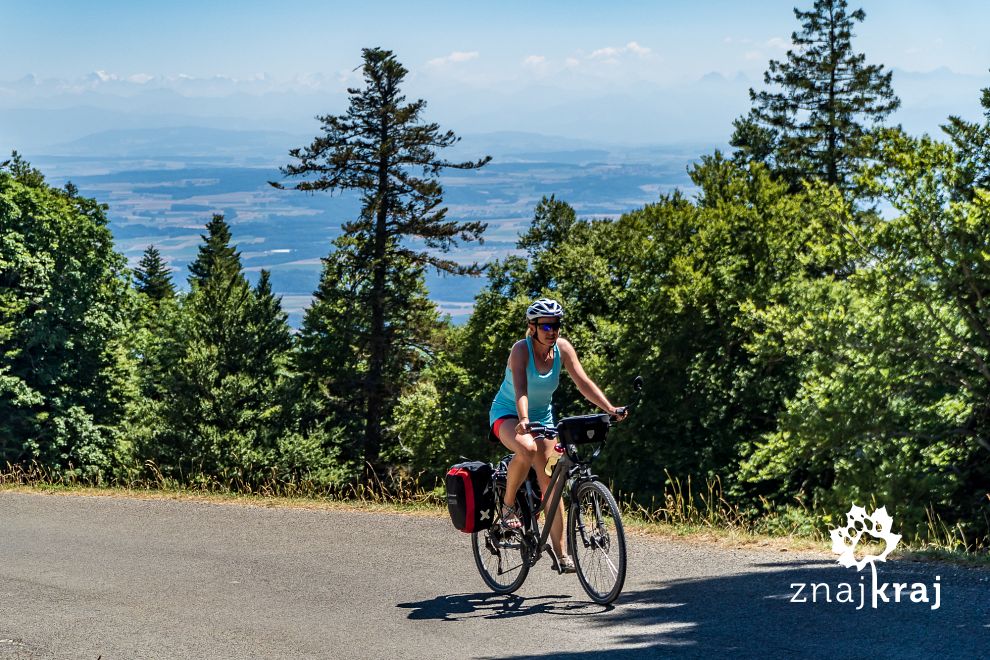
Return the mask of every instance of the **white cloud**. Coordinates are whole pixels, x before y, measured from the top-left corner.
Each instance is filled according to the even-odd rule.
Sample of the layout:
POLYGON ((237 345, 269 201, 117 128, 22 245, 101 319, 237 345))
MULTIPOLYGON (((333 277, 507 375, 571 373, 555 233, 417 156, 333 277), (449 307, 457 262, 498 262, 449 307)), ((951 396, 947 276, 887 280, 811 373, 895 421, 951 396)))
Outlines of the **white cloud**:
POLYGON ((746 60, 752 61, 764 59, 763 53, 759 51, 748 51, 743 55, 746 60))
POLYGON ((600 60, 613 64, 617 63, 617 58, 626 54, 632 54, 642 58, 648 57, 653 53, 650 48, 642 46, 635 41, 631 41, 622 47, 606 47, 593 51, 588 59, 600 60))
POLYGON ((546 63, 546 57, 539 55, 529 55, 523 61, 524 66, 539 66, 546 63))
POLYGON ((618 49, 611 47, 607 47, 605 48, 599 49, 592 52, 590 56, 592 59, 605 58, 609 58, 613 57, 620 52, 618 49))
POLYGON ((164 74, 155 74, 144 72, 124 73, 102 70, 97 70, 76 78, 52 78, 40 79, 34 76, 28 76, 16 81, 0 81, 0 87, 24 103, 34 99, 44 99, 93 93, 124 97, 131 97, 153 90, 171 90, 187 98, 220 97, 236 93, 259 95, 275 92, 295 92, 306 93, 329 92, 334 93, 342 91, 348 83, 360 78, 360 74, 356 73, 341 77, 331 74, 305 74, 287 78, 278 78, 266 73, 258 73, 243 77, 233 77, 221 75, 203 76, 194 76, 182 73, 164 74))
POLYGON ((788 50, 792 45, 790 40, 778 37, 774 37, 770 39, 765 43, 765 47, 783 50, 788 50))
POLYGON ((91 74, 90 79, 93 81, 106 82, 118 80, 119 78, 116 74, 112 74, 102 70, 97 70, 91 74))
POLYGON ((649 48, 640 46, 637 42, 631 41, 626 45, 626 49, 631 52, 641 57, 645 57, 651 53, 651 49, 649 48))
POLYGON ((565 66, 569 68, 577 67, 581 63, 578 59, 573 57, 569 57, 565 59, 565 66))
POLYGON ((475 51, 466 52, 460 51, 455 51, 446 56, 432 59, 427 62, 428 65, 433 66, 443 66, 448 64, 464 62, 479 58, 479 52, 475 51))

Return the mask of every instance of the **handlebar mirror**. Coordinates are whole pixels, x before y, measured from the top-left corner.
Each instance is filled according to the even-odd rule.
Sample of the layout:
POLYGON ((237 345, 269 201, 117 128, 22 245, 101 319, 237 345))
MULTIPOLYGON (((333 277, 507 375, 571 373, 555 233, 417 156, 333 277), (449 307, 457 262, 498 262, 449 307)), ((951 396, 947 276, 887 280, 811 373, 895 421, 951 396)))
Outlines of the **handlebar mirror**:
POLYGON ((633 380, 633 387, 634 391, 639 392, 642 390, 644 383, 642 376, 637 375, 633 380))

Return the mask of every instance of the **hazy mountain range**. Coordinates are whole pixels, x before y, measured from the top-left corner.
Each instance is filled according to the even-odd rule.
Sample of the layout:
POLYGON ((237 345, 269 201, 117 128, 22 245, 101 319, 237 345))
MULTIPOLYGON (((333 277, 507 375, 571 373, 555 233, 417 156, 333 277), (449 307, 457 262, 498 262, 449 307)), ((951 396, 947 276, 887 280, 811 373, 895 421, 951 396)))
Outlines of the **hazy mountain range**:
MULTIPOLYGON (((326 77, 284 83, 262 77, 249 80, 132 77, 123 79, 99 71, 80 81, 40 80, 30 76, 0 85, 0 153, 18 149, 57 185, 72 179, 82 192, 110 205, 110 221, 120 249, 134 264, 149 242, 159 247, 174 269, 177 281, 184 285, 186 264, 194 257, 203 226, 214 211, 226 214, 250 274, 267 267, 296 324, 319 278, 320 262, 340 228, 359 208, 354 195, 328 196, 276 191, 267 182, 279 178, 278 166, 288 163, 288 149, 308 144, 318 132, 317 114, 341 112, 348 102, 341 85, 326 77)), ((642 206, 676 187, 692 193, 687 167, 702 155, 726 146, 733 120, 749 108, 748 89, 760 83, 742 76, 713 73, 696 80, 665 87, 645 85, 638 91, 580 93, 550 85, 500 93, 475 89, 410 91, 409 98, 428 97, 427 117, 463 135, 463 139, 443 155, 453 160, 493 156, 494 162, 477 172, 452 171, 442 179, 451 217, 489 222, 485 244, 458 246, 453 255, 457 260, 484 262, 510 254, 541 196, 553 194, 573 205, 581 216, 614 216, 642 206)), ((990 84, 990 76, 968 76, 940 69, 925 73, 894 71, 894 87, 904 103, 893 120, 912 132, 936 133, 949 114, 979 118, 979 89, 990 84)), ((463 318, 483 281, 430 275, 431 296, 458 318, 463 318)))
MULTIPOLYGON (((134 76, 122 78, 99 71, 78 80, 42 79, 31 76, 0 83, 0 145, 27 152, 52 153, 54 148, 97 132, 125 129, 156 129, 183 126, 312 135, 318 127, 315 115, 340 112, 347 106, 345 84, 328 75, 281 82, 264 76, 248 79, 134 76)), ((714 72, 697 79, 663 85, 643 82, 638 88, 574 89, 548 82, 507 91, 468 86, 419 89, 416 78, 409 81, 408 97, 428 99, 427 118, 463 134, 511 131, 568 136, 573 139, 630 145, 726 141, 731 133, 731 121, 749 109, 749 87, 761 88, 762 82, 739 73, 730 75, 714 72)), ((893 87, 904 103, 893 119, 912 132, 935 132, 949 114, 979 116, 979 89, 990 84, 990 75, 966 75, 942 68, 927 72, 894 71, 893 87)))

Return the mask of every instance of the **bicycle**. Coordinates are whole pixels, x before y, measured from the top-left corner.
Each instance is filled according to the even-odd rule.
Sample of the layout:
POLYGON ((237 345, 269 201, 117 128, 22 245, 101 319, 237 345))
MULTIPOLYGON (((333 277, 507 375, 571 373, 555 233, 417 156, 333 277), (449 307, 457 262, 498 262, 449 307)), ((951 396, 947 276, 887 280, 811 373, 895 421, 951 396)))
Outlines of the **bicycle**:
MULTIPOLYGON (((617 423, 617 418, 606 414, 564 418, 555 426, 529 425, 530 431, 548 438, 562 440, 555 445, 560 457, 553 469, 548 486, 548 497, 541 498, 533 471, 521 486, 516 500, 520 507, 523 526, 518 529, 506 529, 501 523, 501 504, 504 500, 507 466, 513 455, 502 458, 492 477, 492 484, 495 495, 495 519, 490 528, 472 533, 472 547, 476 565, 485 583, 496 593, 509 594, 520 588, 532 567, 542 556, 544 550, 553 553, 548 544, 550 525, 540 528, 539 515, 546 512, 545 520, 553 521, 568 483, 569 503, 565 528, 568 552, 574 559, 577 576, 584 590, 595 603, 608 604, 613 603, 622 591, 626 575, 626 542, 619 508, 611 492, 591 471, 591 463, 601 454, 609 429, 617 423), (598 444, 590 456, 582 457, 577 447, 598 444)), ((629 411, 638 404, 643 384, 642 377, 637 377, 632 384, 638 400, 623 410, 629 411)), ((558 572, 563 572, 560 562, 555 559, 558 572)))

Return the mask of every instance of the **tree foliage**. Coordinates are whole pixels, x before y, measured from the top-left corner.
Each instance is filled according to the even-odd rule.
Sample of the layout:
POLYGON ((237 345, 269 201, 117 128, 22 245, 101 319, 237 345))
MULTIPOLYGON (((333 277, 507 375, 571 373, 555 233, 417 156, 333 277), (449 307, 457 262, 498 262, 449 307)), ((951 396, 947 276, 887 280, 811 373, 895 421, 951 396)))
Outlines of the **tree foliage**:
MULTIPOLYGON (((475 168, 485 162, 447 163, 435 154, 457 138, 421 121, 422 101, 406 104, 398 89, 406 73, 389 51, 366 50, 363 89, 354 89, 347 114, 322 118, 325 131, 283 171, 303 192, 361 190, 364 206, 324 260, 320 283, 297 337, 291 334, 267 270, 251 286, 224 216, 213 216, 188 275, 189 292, 176 292, 161 254, 150 246, 132 275, 113 248, 104 208, 69 184, 59 191, 16 154, 0 167, 0 461, 29 462, 96 480, 140 472, 148 460, 165 476, 196 483, 234 482, 254 488, 271 479, 337 484, 359 478, 367 463, 434 479, 462 456, 495 459, 506 450, 488 442, 487 412, 513 342, 525 334, 524 310, 535 297, 555 297, 566 307, 565 331, 588 373, 618 405, 628 401, 631 376, 644 375, 647 394, 633 418, 616 429, 596 470, 644 504, 663 493, 667 477, 720 479, 727 495, 749 515, 802 502, 817 513, 875 501, 897 505, 899 525, 925 535, 934 515, 972 538, 990 539, 990 198, 990 90, 982 90, 986 121, 947 120, 944 141, 857 123, 880 118, 894 107, 889 76, 851 52, 852 24, 864 18, 841 3, 819 0, 812 11, 796 13, 804 26, 786 63, 772 63, 767 79, 783 91, 756 95, 751 121, 737 122, 738 157, 706 154, 689 171, 697 196, 675 192, 614 219, 585 218, 554 194, 541 198, 513 253, 490 264, 470 318, 460 327, 441 317, 424 287, 424 268, 475 274, 443 255, 456 241, 480 239, 483 224, 447 221, 438 176, 444 167, 475 168)), ((566 377, 553 401, 557 417, 585 412, 589 406, 566 377)))
POLYGON ((883 71, 882 65, 865 65, 865 55, 855 52, 852 43, 854 24, 866 19, 863 9, 848 12, 846 0, 816 0, 811 11, 793 10, 802 29, 792 34, 793 48, 787 52, 787 61, 771 60, 764 76, 765 90, 749 90, 753 107, 748 115, 737 120, 731 142, 742 159, 766 162, 792 183, 805 179, 820 180, 847 191, 857 165, 866 155, 864 139, 874 125, 879 125, 900 103, 891 86, 892 73, 883 71))
MULTIPOLYGON (((453 133, 421 119, 427 102, 419 100, 407 104, 400 88, 408 72, 390 51, 377 48, 363 50, 363 88, 349 88, 350 104, 345 114, 320 116, 323 133, 308 146, 289 151, 297 162, 281 168, 286 177, 303 179, 290 187, 303 192, 361 190, 363 202, 360 216, 342 226, 347 237, 345 254, 330 257, 336 268, 347 268, 340 281, 349 282, 360 304, 339 300, 359 316, 350 322, 365 326, 350 336, 363 361, 360 387, 350 387, 346 396, 363 408, 364 437, 357 453, 369 465, 377 465, 383 437, 382 419, 387 418, 397 399, 398 385, 388 379, 411 347, 424 343, 425 335, 410 336, 402 330, 414 327, 406 321, 419 315, 426 296, 422 295, 423 267, 430 266, 447 273, 479 274, 478 265, 461 265, 441 255, 460 241, 480 240, 486 224, 447 219, 438 174, 446 168, 471 169, 483 166, 489 159, 457 163, 441 159, 436 153, 458 141, 453 133)), ((334 324, 332 319, 314 319, 311 327, 334 324)), ((333 313, 335 301, 315 313, 333 313)), ((339 294, 323 291, 328 299, 334 300, 339 294)), ((334 348, 313 348, 326 354, 334 348)), ((338 358, 349 362, 349 355, 338 358)))
POLYGON ((117 468, 121 438, 118 425, 134 393, 133 365, 127 350, 127 318, 132 305, 122 256, 114 251, 104 207, 93 200, 50 187, 41 174, 16 154, 0 168, 0 352, 0 461, 35 461, 61 471, 81 473, 98 480, 117 468))
POLYGON ((947 128, 951 142, 909 137, 899 130, 888 130, 874 137, 875 162, 862 170, 859 183, 865 194, 891 208, 891 217, 867 226, 850 227, 848 234, 865 261, 847 280, 821 280, 802 287, 790 308, 777 310, 766 325, 776 327, 776 339, 761 344, 802 356, 800 387, 780 416, 777 430, 767 435, 743 466, 744 479, 777 483, 782 494, 802 493, 830 507, 851 500, 895 501, 904 506, 905 523, 925 534, 932 510, 946 519, 958 521, 971 533, 986 535, 989 436, 986 432, 988 418, 990 335, 986 297, 990 290, 988 191, 975 185, 979 180, 977 159, 985 126, 952 122, 947 128))
MULTIPOLYGON (((365 270, 355 241, 347 236, 335 241, 335 250, 325 259, 320 284, 306 313, 300 333, 296 366, 300 387, 300 421, 302 428, 319 430, 332 441, 331 450, 339 463, 338 480, 350 480, 360 476, 370 458, 363 440, 368 411, 367 383, 371 366, 371 354, 375 336, 369 311, 371 297, 375 295, 373 276, 365 270)), ((383 303, 389 311, 386 333, 389 350, 382 371, 384 410, 375 411, 383 420, 389 420, 396 401, 414 382, 433 354, 436 336, 441 330, 441 321, 435 306, 428 298, 421 268, 395 255, 387 267, 383 303)))
POLYGON ((147 296, 152 300, 159 301, 176 296, 168 265, 162 258, 160 253, 154 245, 148 245, 134 273, 134 281, 137 291, 147 296))
POLYGON ((177 324, 165 350, 175 360, 163 375, 161 403, 155 411, 160 418, 143 448, 142 458, 154 461, 163 473, 187 477, 218 475, 235 476, 249 483, 277 463, 279 442, 291 431, 285 394, 289 377, 287 366, 292 342, 285 314, 271 289, 268 273, 264 271, 253 290, 242 273, 239 251, 231 243, 230 227, 221 215, 212 216, 197 257, 189 267, 191 290, 181 303, 182 322, 177 324))

